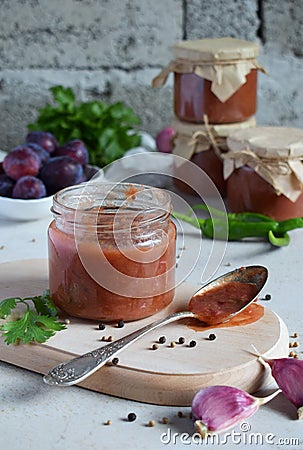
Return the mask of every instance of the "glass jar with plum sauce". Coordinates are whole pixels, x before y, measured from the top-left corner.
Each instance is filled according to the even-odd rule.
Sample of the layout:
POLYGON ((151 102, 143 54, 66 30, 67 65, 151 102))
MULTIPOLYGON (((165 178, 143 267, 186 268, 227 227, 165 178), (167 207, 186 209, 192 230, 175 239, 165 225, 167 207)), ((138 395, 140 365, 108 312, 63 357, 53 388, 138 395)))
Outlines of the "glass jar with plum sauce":
POLYGON ((48 229, 49 257, 49 280, 51 296, 57 307, 71 316, 108 322, 121 320, 128 321, 140 319, 151 315, 166 307, 174 298, 176 250, 176 230, 171 218, 171 198, 165 190, 137 184, 121 183, 115 184, 93 182, 66 188, 54 195, 52 211, 54 218, 48 229))
POLYGON ((227 137, 233 132, 237 130, 256 126, 255 117, 244 122, 232 124, 217 125, 209 124, 195 124, 186 122, 182 122, 174 117, 171 127, 175 130, 173 154, 184 158, 184 162, 174 166, 174 184, 180 189, 189 193, 193 193, 190 186, 186 186, 184 182, 180 181, 185 176, 196 186, 200 186, 201 192, 205 192, 206 187, 204 184, 205 178, 200 176, 199 172, 193 169, 192 165, 187 163, 189 161, 195 164, 207 174, 215 185, 222 197, 226 196, 226 181, 223 176, 223 167, 222 156, 227 150, 227 137), (186 173, 190 171, 190 175, 186 173))
POLYGON ((223 155, 224 176, 227 188, 227 205, 230 212, 254 212, 267 215, 277 220, 284 220, 296 217, 303 217, 303 129, 280 127, 255 127, 255 128, 237 131, 227 138, 228 152, 223 155))
POLYGON ((153 80, 153 86, 163 86, 170 72, 174 72, 174 112, 178 119, 186 122, 203 123, 206 115, 210 124, 225 124, 245 121, 255 115, 257 107, 257 86, 258 70, 264 70, 255 59, 259 53, 259 46, 255 43, 243 40, 227 37, 223 38, 181 41, 173 47, 174 60, 153 80))

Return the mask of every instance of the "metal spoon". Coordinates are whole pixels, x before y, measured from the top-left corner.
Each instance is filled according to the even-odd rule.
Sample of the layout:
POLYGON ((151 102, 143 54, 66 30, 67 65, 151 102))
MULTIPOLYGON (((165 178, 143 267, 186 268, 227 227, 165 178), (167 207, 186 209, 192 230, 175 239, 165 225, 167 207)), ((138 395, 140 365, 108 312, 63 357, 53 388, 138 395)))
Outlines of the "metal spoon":
MULTIPOLYGON (((82 381, 100 368, 110 360, 117 354, 144 335, 153 330, 171 322, 186 318, 197 318, 206 324, 222 323, 230 319, 245 309, 256 297, 264 285, 268 276, 268 272, 266 268, 262 266, 249 266, 237 269, 217 278, 204 286, 195 293, 190 302, 201 298, 201 306, 203 303, 203 296, 222 287, 223 285, 227 285, 231 282, 253 285, 254 289, 253 295, 239 302, 239 304, 234 304, 233 311, 229 311, 223 318, 222 314, 218 320, 214 319, 206 321, 203 317, 203 306, 199 308, 199 315, 192 311, 176 312, 164 318, 154 322, 132 333, 102 347, 89 352, 66 362, 60 364, 53 368, 43 378, 44 382, 50 385, 70 386, 82 381)), ((209 310, 206 315, 209 319, 209 310)), ((221 305, 225 303, 221 301, 221 305)))

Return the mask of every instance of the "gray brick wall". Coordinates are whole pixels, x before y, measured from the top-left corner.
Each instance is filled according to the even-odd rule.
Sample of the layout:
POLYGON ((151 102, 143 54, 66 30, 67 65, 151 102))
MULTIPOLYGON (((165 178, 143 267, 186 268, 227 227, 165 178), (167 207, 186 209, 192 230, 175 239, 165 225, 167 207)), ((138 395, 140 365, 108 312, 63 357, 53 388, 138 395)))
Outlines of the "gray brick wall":
POLYGON ((257 120, 259 124, 269 124, 302 127, 303 107, 303 92, 301 88, 303 77, 303 15, 302 0, 290 0, 284 3, 272 0, 141 0, 0 0, 0 148, 7 150, 22 141, 27 131, 27 124, 34 120, 37 114, 37 109, 50 100, 48 88, 58 83, 72 87, 80 100, 95 98, 112 102, 121 100, 133 107, 142 119, 141 128, 155 135, 161 128, 169 124, 172 116, 172 77, 167 85, 159 90, 151 89, 151 80, 171 58, 170 48, 177 40, 224 36, 232 36, 259 42, 261 49, 260 62, 268 69, 269 75, 260 74, 259 81, 257 120))
POLYGON ((258 0, 231 0, 233 1, 219 0, 210 1, 202 0, 188 0, 186 10, 186 39, 211 38, 229 36, 246 40, 256 41, 257 34, 260 23, 258 15, 258 0))

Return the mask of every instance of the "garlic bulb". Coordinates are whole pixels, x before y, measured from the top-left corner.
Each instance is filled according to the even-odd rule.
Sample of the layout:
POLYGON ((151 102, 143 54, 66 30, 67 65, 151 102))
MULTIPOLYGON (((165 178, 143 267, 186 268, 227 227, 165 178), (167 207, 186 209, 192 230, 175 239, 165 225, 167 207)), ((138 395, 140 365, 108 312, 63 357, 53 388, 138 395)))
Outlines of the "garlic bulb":
POLYGON ((234 426, 239 422, 253 415, 258 410, 259 406, 266 403, 276 396, 281 391, 277 390, 271 395, 264 398, 258 398, 251 395, 240 389, 234 387, 221 385, 217 385, 204 388, 197 393, 194 398, 192 404, 192 413, 196 430, 203 438, 209 434, 222 432, 234 426))

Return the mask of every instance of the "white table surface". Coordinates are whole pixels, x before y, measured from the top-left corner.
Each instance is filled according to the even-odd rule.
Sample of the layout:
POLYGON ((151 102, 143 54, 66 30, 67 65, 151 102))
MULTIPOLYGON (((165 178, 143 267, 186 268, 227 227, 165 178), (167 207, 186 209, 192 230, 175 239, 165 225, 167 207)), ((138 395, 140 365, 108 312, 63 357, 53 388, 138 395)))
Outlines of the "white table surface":
MULTIPOLYGON (((150 405, 112 397, 77 387, 60 388, 47 386, 43 383, 41 375, 4 363, 0 361, 0 435, 1 449, 12 450, 18 449, 29 450, 71 449, 75 450, 94 449, 127 449, 194 448, 207 446, 190 441, 194 431, 192 424, 188 417, 191 408, 150 405), (136 412, 137 420, 131 423, 126 420, 128 412, 136 412), (153 428, 146 426, 150 420, 155 420, 156 424, 153 428), (181 410, 188 418, 180 418, 176 415, 181 410), (162 417, 169 418, 169 424, 165 425, 161 421, 162 417), (103 425, 109 419, 113 422, 110 426, 103 425)), ((269 270, 269 278, 263 292, 272 294, 272 300, 265 305, 272 309, 285 321, 290 335, 295 332, 299 333, 299 356, 303 359, 303 316, 302 312, 303 260, 303 230, 291 231, 291 244, 285 248, 275 249, 265 242, 251 242, 229 243, 223 258, 219 265, 215 276, 242 265, 259 264, 265 265, 269 270)), ((233 436, 225 436, 228 443, 221 442, 219 446, 209 443, 208 448, 242 449, 247 448, 303 449, 303 422, 296 420, 296 409, 280 394, 276 399, 261 408, 257 413, 242 424, 242 433, 239 426, 233 430, 240 434, 233 436), (254 442, 256 432, 263 441, 262 445, 249 444, 249 438, 254 442), (299 441, 290 443, 294 438, 299 441)), ((0 263, 21 259, 47 257, 47 228, 52 216, 35 222, 12 222, 0 217, 0 263)), ((210 249, 211 241, 203 240, 201 258, 187 280, 198 284, 205 257, 210 249)), ((200 237, 188 225, 188 237, 185 264, 181 260, 179 264, 182 270, 191 263, 189 256, 192 249, 199 245, 200 237)))

